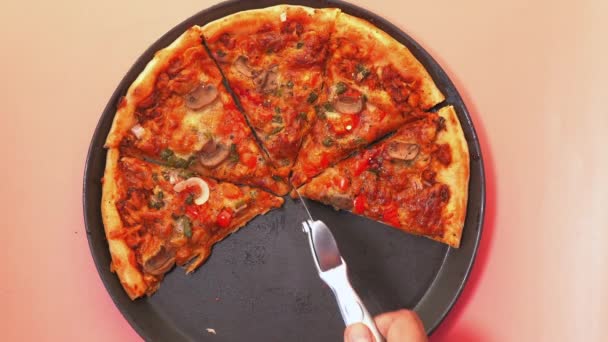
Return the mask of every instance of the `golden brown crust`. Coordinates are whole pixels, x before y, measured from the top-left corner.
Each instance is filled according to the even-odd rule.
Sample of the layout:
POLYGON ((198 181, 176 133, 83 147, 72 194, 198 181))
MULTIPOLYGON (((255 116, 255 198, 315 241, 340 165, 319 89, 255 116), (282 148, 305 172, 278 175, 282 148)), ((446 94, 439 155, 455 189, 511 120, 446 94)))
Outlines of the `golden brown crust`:
POLYGON ((433 80, 421 63, 415 58, 408 48, 403 45, 386 33, 367 21, 341 12, 338 16, 335 28, 335 36, 342 36, 347 37, 355 35, 359 36, 362 40, 361 44, 367 45, 372 52, 372 59, 376 62, 378 66, 391 64, 397 67, 400 73, 408 73, 420 76, 420 85, 421 105, 422 109, 428 109, 444 100, 444 96, 436 86, 433 80))
POLYGON ((104 177, 103 179, 101 209, 103 222, 106 235, 112 260, 111 269, 116 272, 123 287, 132 300, 143 295, 147 292, 148 288, 141 271, 131 262, 135 260, 135 254, 133 250, 128 247, 125 241, 120 238, 115 238, 111 236, 122 230, 123 225, 116 207, 116 202, 119 197, 119 191, 117 187, 117 171, 119 156, 119 151, 115 147, 108 150, 104 177))
POLYGON ((330 8, 316 9, 304 6, 288 5, 277 5, 275 6, 258 9, 243 11, 215 20, 203 26, 202 30, 206 39, 211 39, 229 30, 238 30, 239 34, 244 34, 248 32, 254 33, 270 19, 280 22, 282 16, 288 16, 291 11, 304 11, 311 15, 317 15, 320 20, 327 20, 331 18, 335 18, 337 14, 341 10, 334 8, 330 8))
POLYGON ((469 155, 468 146, 465 137, 453 106, 446 106, 439 110, 438 114, 445 119, 445 123, 446 129, 438 133, 437 140, 437 144, 449 144, 451 151, 451 162, 446 168, 442 168, 437 174, 437 181, 444 184, 448 185, 450 192, 450 199, 446 206, 444 218, 445 230, 443 237, 435 239, 457 248, 459 247, 467 209, 469 174, 469 155))

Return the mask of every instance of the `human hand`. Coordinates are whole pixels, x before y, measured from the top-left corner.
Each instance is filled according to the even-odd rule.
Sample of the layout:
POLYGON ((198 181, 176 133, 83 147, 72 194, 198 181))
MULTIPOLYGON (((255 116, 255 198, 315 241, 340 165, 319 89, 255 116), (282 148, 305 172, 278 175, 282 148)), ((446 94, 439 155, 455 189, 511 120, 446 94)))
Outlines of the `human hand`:
MULTIPOLYGON (((379 315, 375 317, 375 322, 378 329, 382 335, 386 338, 387 342, 427 342, 428 340, 422 323, 415 312, 404 309, 379 315)), ((346 327, 344 335, 344 342, 374 342, 373 336, 368 328, 363 323, 357 323, 346 327)))

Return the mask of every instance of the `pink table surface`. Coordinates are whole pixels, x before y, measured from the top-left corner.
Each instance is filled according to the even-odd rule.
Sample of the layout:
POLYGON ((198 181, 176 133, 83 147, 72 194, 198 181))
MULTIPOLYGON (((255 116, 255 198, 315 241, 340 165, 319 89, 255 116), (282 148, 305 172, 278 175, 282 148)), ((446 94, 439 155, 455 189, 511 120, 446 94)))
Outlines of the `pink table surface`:
MULTIPOLYGON (((478 258, 470 280, 458 304, 430 340, 434 341, 596 341, 608 339, 608 252, 604 246, 608 238, 608 150, 607 146, 608 40, 608 1, 561 1, 483 1, 398 1, 358 0, 358 4, 380 14, 412 35, 443 65, 463 95, 481 139, 487 172, 488 194, 486 222, 478 258)), ((72 341, 136 341, 141 340, 113 304, 96 271, 87 244, 81 208, 82 175, 88 144, 105 103, 128 68, 152 42, 184 18, 211 5, 212 1, 151 2, 109 0, 89 3, 73 0, 58 0, 42 2, 18 1, 0 3, 0 95, 1 196, 2 230, 0 301, 3 307, 0 322, 1 341, 43 340, 72 341)))

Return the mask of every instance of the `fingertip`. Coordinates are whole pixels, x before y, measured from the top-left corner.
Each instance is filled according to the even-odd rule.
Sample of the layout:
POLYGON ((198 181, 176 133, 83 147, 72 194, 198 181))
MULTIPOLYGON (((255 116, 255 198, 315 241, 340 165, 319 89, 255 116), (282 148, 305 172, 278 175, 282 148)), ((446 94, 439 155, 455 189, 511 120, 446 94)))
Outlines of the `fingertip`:
POLYGON ((350 325, 345 329, 344 336, 344 342, 373 342, 373 338, 371 333, 369 329, 365 325, 361 323, 357 323, 350 325))

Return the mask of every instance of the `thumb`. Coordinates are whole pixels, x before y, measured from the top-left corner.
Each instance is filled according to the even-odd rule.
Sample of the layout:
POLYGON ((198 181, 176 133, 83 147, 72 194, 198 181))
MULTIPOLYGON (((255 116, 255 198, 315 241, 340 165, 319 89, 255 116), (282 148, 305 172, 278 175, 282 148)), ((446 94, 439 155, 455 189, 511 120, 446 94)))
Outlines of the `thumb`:
POLYGON ((344 342, 374 342, 374 339, 370 331, 364 324, 360 323, 356 323, 347 327, 344 334, 344 342))

